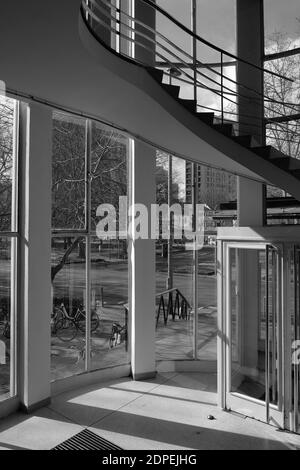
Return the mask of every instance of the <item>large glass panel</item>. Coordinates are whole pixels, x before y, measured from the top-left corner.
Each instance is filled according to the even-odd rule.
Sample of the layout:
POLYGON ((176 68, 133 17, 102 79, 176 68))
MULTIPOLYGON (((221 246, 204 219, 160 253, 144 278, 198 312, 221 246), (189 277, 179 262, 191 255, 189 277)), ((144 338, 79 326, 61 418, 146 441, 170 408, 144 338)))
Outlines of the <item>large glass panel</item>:
POLYGON ((300 143, 299 139, 300 131, 300 120, 296 120, 292 121, 279 123, 274 122, 267 125, 266 130, 267 143, 275 148, 287 156, 299 159, 300 155, 300 143))
MULTIPOLYGON (((187 99, 193 98, 193 72, 190 68, 193 61, 192 54, 192 45, 191 36, 160 13, 157 13, 156 20, 156 29, 158 33, 156 37, 157 45, 156 44, 157 63, 164 63, 163 67, 166 73, 164 79, 166 83, 180 86, 180 98, 187 99), (180 76, 180 80, 176 80, 176 76, 180 76), (166 41, 162 36, 167 37, 166 41)), ((191 29, 192 20, 191 13, 191 4, 190 0, 159 0, 157 4, 188 28, 191 29)))
POLYGON ((90 277, 91 281, 91 368, 96 369, 128 363, 127 331, 128 319, 128 255, 126 234, 122 237, 113 233, 98 234, 97 226, 107 214, 106 209, 110 204, 110 215, 116 231, 120 229, 126 232, 126 225, 122 227, 123 223, 127 224, 127 203, 125 199, 127 195, 128 149, 129 139, 113 129, 96 123, 93 127, 92 142, 91 171, 91 226, 93 235, 91 241, 90 277), (97 211, 102 204, 104 209, 101 216, 97 211), (99 327, 95 329, 97 316, 99 320, 99 327))
POLYGON ((91 286, 91 369, 98 369, 125 364, 129 363, 128 344, 128 271, 127 248, 127 240, 111 239, 104 240, 97 237, 92 237, 91 242, 91 262, 90 266, 91 286))
POLYGON ((14 139, 16 112, 16 102, 6 97, 0 96, 0 231, 8 231, 15 230, 14 223, 15 218, 13 217, 12 210, 12 200, 15 195, 15 171, 16 167, 15 148, 16 143, 14 139))
POLYGON ((300 250, 298 245, 291 250, 290 257, 293 262, 291 268, 291 282, 289 288, 289 292, 291 300, 291 322, 292 354, 292 387, 291 391, 292 413, 293 419, 292 428, 294 432, 300 433, 300 395, 299 397, 300 389, 300 250))
POLYGON ((61 113, 54 113, 53 122, 53 151, 52 174, 52 229, 81 229, 85 228, 85 128, 85 120, 61 113))
MULTIPOLYGON (((236 30, 236 0, 196 0, 197 12, 197 31, 198 35, 209 41, 213 44, 231 53, 235 54, 236 50, 236 38, 235 34, 236 30)), ((205 60, 210 61, 209 55, 205 60)))
MULTIPOLYGON (((1 237, 0 240, 0 401, 15 396, 16 392, 16 296, 16 283, 17 241, 15 238, 1 237)), ((6 231, 11 232, 15 232, 17 228, 16 206, 17 196, 16 190, 17 186, 17 151, 16 142, 17 102, 4 96, 0 96, 0 232, 6 231)))
POLYGON ((299 0, 288 0, 284 2, 281 0, 264 0, 265 37, 266 41, 266 52, 270 53, 270 42, 274 37, 285 38, 288 42, 285 47, 285 50, 292 49, 296 47, 300 47, 300 37, 299 14, 299 0))
POLYGON ((171 241, 164 239, 161 233, 156 245, 156 283, 157 325, 156 346, 158 359, 195 359, 216 361, 217 353, 217 306, 216 271, 216 239, 218 226, 231 226, 235 223, 236 211, 223 209, 223 206, 233 204, 236 199, 236 177, 226 172, 201 165, 195 167, 189 162, 158 152, 156 169, 157 203, 162 204, 167 204, 170 197, 173 204, 178 203, 180 208, 184 211, 184 205, 192 203, 193 185, 193 177, 197 180, 198 203, 203 215, 203 242, 198 248, 197 255, 190 249, 190 244, 184 235, 171 241), (182 316, 177 313, 176 307, 182 300, 188 314, 182 316), (196 286, 194 276, 196 259, 198 263, 196 286), (196 297, 198 301, 196 319, 194 305, 196 297), (169 180, 172 185, 171 195, 169 191, 169 180), (171 313, 175 308, 175 313, 172 318, 171 313), (171 287, 175 291, 170 295, 171 287), (170 175, 170 162, 172 166, 170 175))
POLYGON ((52 243, 52 269, 53 309, 51 317, 52 348, 51 353, 52 379, 56 380, 89 370, 127 363, 128 281, 127 242, 127 200, 118 201, 120 197, 127 198, 127 173, 128 139, 110 127, 60 114, 54 114, 53 200, 52 223, 54 228, 52 243), (99 235, 98 226, 106 215, 105 208, 109 206, 114 211, 111 219, 115 225, 114 232, 99 235), (115 232, 119 229, 123 231, 121 238, 115 232), (122 216, 119 207, 124 208, 122 216))
POLYGON ((266 391, 268 387, 270 403, 276 405, 278 401, 278 321, 277 298, 277 256, 275 250, 235 249, 229 250, 230 274, 228 295, 230 296, 229 309, 230 320, 231 386, 230 391, 251 397, 261 401, 266 401, 266 391))
POLYGON ((15 266, 16 260, 16 240, 12 238, 0 238, 0 328, 0 401, 15 395, 16 391, 16 382, 15 375, 16 371, 15 364, 15 347, 16 343, 15 338, 16 327, 15 322, 15 313, 16 303, 15 299, 16 291, 16 270, 15 266))
POLYGON ((232 308, 230 306, 231 317, 231 392, 236 392, 264 401, 265 399, 265 343, 266 315, 261 315, 260 307, 262 302, 265 302, 265 296, 262 301, 263 292, 261 289, 266 274, 265 267, 266 260, 264 251, 260 252, 254 250, 230 249, 230 289, 228 293, 230 296, 232 308), (262 271, 260 261, 263 261, 264 271, 262 271), (247 288, 247 284, 252 286, 247 288))
POLYGON ((267 189, 267 225, 296 225, 300 224, 300 207, 299 202, 292 197, 285 191, 279 188, 268 186, 267 189))
POLYGON ((218 226, 233 226, 236 214, 231 210, 223 210, 222 207, 236 199, 236 177, 229 173, 202 165, 198 165, 197 170, 198 192, 198 203, 204 205, 204 245, 198 252, 198 277, 197 281, 198 295, 198 358, 201 360, 216 360, 217 356, 217 312, 216 245, 217 230, 218 226))
POLYGON ((51 376, 52 380, 60 379, 85 371, 85 355, 86 343, 85 339, 86 325, 86 238, 79 236, 77 237, 67 236, 54 236, 52 239, 52 253, 51 268, 53 307, 51 318, 51 376))
POLYGON ((158 151, 157 156, 156 176, 157 194, 157 203, 161 205, 171 201, 171 205, 177 205, 171 218, 172 229, 170 238, 165 238, 162 222, 168 219, 167 212, 161 215, 160 236, 156 244, 156 356, 159 360, 194 359, 194 332, 193 325, 194 321, 193 302, 193 252, 187 249, 189 241, 179 234, 178 228, 181 221, 180 215, 183 209, 183 205, 186 201, 185 183, 186 177, 184 160, 166 155, 158 151))

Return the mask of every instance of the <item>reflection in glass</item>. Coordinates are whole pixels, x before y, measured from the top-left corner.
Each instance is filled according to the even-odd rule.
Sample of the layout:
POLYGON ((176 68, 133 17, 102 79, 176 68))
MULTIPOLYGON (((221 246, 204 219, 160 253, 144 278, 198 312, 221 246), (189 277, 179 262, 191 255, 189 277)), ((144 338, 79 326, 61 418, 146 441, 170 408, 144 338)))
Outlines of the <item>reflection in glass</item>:
POLYGON ((289 287, 289 292, 291 300, 291 324, 292 349, 293 355, 291 376, 292 374, 292 386, 291 395, 293 423, 293 431, 299 433, 300 431, 300 398, 299 394, 300 388, 300 365, 299 361, 300 357, 300 247, 296 245, 290 253, 290 258, 293 262, 291 264, 291 281, 289 287))
POLYGON ((86 321, 86 241, 84 237, 56 236, 52 238, 52 261, 51 266, 53 309, 51 315, 51 372, 52 380, 60 379, 85 371, 85 343, 86 321))
MULTIPOLYGON (((127 239, 121 239, 116 235, 103 236, 99 238, 93 235, 91 239, 90 250, 90 269, 91 289, 90 293, 91 313, 91 369, 96 369, 128 363, 127 340, 128 306, 128 258, 127 239), (93 315, 99 318, 99 328, 93 329, 93 315)), ((127 171, 128 139, 113 129, 99 124, 94 124, 92 134, 91 177, 91 229, 94 234, 98 223, 103 219, 97 216, 97 208, 102 204, 109 204, 115 208, 114 220, 116 229, 126 230, 126 227, 121 227, 119 198, 127 195, 127 171)), ((127 204, 125 208, 127 213, 127 204)))
POLYGON ((52 229, 85 229, 85 120, 61 113, 54 113, 53 122, 53 150, 52 173, 52 229))
POLYGON ((277 299, 277 258, 275 250, 230 249, 229 259, 230 263, 230 271, 229 288, 230 302, 229 313, 231 317, 230 347, 231 351, 231 392, 239 393, 261 401, 266 401, 266 389, 268 389, 270 404, 278 404, 278 322, 277 299))
POLYGON ((100 240, 96 237, 92 237, 91 242, 91 261, 90 265, 91 287, 91 369, 94 370, 128 363, 129 359, 127 338, 128 330, 128 272, 127 249, 127 240, 100 240), (99 325, 96 329, 96 319, 98 319, 99 325))
MULTIPOLYGON (((156 356, 158 360, 193 359, 194 355, 193 330, 193 252, 186 249, 186 241, 183 236, 171 240, 163 239, 162 224, 160 224, 160 236, 156 243, 156 356)), ((179 158, 169 157, 161 152, 157 152, 156 175, 156 193, 157 203, 161 205, 167 203, 170 197, 172 204, 177 203, 182 205, 186 201, 185 184, 185 162, 179 158), (171 191, 169 191, 169 172, 171 172, 171 191)), ((172 221, 172 225, 175 230, 177 221, 175 215, 172 221)))

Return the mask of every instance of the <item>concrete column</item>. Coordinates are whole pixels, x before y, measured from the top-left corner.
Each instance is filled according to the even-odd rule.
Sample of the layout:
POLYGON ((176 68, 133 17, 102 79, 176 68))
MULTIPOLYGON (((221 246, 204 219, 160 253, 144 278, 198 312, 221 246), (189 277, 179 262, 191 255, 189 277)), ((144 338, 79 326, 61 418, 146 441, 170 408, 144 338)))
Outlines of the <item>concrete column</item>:
MULTIPOLYGON (((257 93, 263 94, 263 74, 261 71, 238 61, 237 70, 237 81, 244 86, 238 86, 238 90, 239 96, 238 101, 239 127, 239 133, 244 135, 249 134, 254 136, 258 145, 264 143, 262 122, 263 116, 263 100, 257 93), (248 87, 255 91, 251 91, 244 87, 248 87)), ((263 0, 237 0, 237 56, 254 64, 260 67, 263 67, 264 43, 263 0)), ((238 224, 241 226, 259 226, 264 225, 265 217, 265 192, 263 184, 241 178, 238 178, 238 224)))
MULTIPOLYGON (((130 309, 131 357, 132 375, 135 380, 150 378, 156 374, 155 359, 155 241, 150 239, 137 239, 134 233, 129 238, 130 279, 129 286, 130 309)), ((130 159, 130 169, 129 182, 130 192, 129 205, 142 204, 148 209, 148 225, 149 237, 151 236, 150 227, 151 205, 156 202, 155 179, 155 168, 156 162, 154 149, 140 142, 132 142, 132 149, 130 159)))
MULTIPOLYGON (((237 0, 237 56, 259 67, 263 67, 264 45, 263 0, 237 0)), ((262 135, 263 101, 259 94, 263 94, 263 73, 257 69, 241 62, 237 63, 237 81, 241 84, 238 88, 239 97, 238 102, 238 109, 240 125, 240 130, 244 133, 255 135, 259 142, 262 138, 262 135), (243 87, 250 87, 253 92, 243 87)))
MULTIPOLYGON (((258 360, 258 329, 259 307, 258 295, 259 289, 259 260, 257 251, 247 250, 239 250, 239 266, 238 287, 240 295, 239 310, 240 326, 239 331, 240 351, 241 355, 240 362, 245 374, 253 375, 257 372, 258 360)), ((264 139, 263 118, 264 114, 262 97, 264 89, 263 84, 263 71, 238 61, 237 68, 238 93, 239 135, 253 135, 258 145, 263 145, 264 139)), ((237 0, 237 56, 259 67, 263 67, 264 43, 263 0, 237 0)), ((265 185, 239 176, 238 181, 238 212, 237 217, 239 226, 261 226, 265 224, 265 185)))
POLYGON ((246 227, 247 226, 260 226, 264 225, 265 217, 265 187, 263 184, 250 180, 246 178, 238 177, 237 185, 238 205, 238 225, 246 227))
POLYGON ((50 395, 50 318, 52 306, 50 269, 51 253, 51 169, 52 147, 52 110, 34 103, 29 105, 21 104, 20 115, 21 119, 20 130, 21 191, 20 198, 20 233, 21 237, 20 256, 20 277, 22 297, 19 304, 20 310, 20 317, 19 321, 20 329, 19 368, 20 373, 19 392, 22 405, 25 410, 30 411, 48 402, 50 395))
MULTIPOLYGON (((132 375, 135 380, 150 378, 156 374, 155 355, 155 241, 150 239, 136 239, 132 236, 129 242, 130 264, 130 284, 131 338, 131 359, 132 375)), ((130 190, 130 205, 137 204, 142 204, 148 209, 148 218, 151 214, 151 204, 156 203, 156 185, 155 178, 156 150, 138 141, 131 141, 129 186, 130 190)), ((155 47, 146 39, 135 33, 136 42, 131 54, 137 59, 148 65, 155 64, 155 47), (136 43, 138 42, 148 48, 146 49, 136 43)), ((139 0, 132 0, 132 4, 128 4, 127 8, 133 8, 134 17, 143 23, 155 28, 155 10, 139 0)), ((149 36, 149 31, 136 23, 135 29, 149 36)), ((148 225, 150 237, 150 218, 148 225)))

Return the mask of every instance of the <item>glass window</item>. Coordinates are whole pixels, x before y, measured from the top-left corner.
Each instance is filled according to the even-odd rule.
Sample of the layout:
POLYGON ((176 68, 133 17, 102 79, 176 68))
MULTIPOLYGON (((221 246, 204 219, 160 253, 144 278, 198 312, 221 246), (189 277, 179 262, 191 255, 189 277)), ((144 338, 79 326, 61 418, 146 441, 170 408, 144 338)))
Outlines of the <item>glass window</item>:
MULTIPOLYGON (((197 16, 197 34, 210 42, 216 46, 221 48, 231 53, 236 54, 236 0, 196 0, 197 16)), ((206 59, 210 61, 209 55, 206 59)))
POLYGON ((284 49, 280 46, 280 50, 286 50, 293 49, 296 47, 300 47, 300 24, 299 20, 300 16, 299 4, 299 0, 288 0, 284 2, 281 0, 264 0, 265 37, 266 53, 278 52, 273 48, 277 48, 278 41, 285 42, 284 49))
POLYGON ((158 151, 156 162, 156 193, 157 203, 162 207, 170 201, 174 208, 174 215, 171 215, 171 236, 166 238, 167 229, 162 223, 167 221, 168 215, 162 212, 160 225, 159 238, 156 243, 156 356, 158 360, 193 359, 193 252, 186 249, 186 241, 183 235, 176 233, 181 220, 183 205, 187 198, 185 187, 186 176, 185 171, 186 166, 184 160, 170 156, 158 151), (171 180, 171 191, 169 184, 171 180))
POLYGON ((126 230, 126 224, 123 228, 124 216, 121 211, 125 209, 125 225, 127 221, 127 204, 124 198, 122 203, 119 199, 127 196, 128 184, 128 138, 109 127, 99 124, 94 124, 92 135, 91 170, 91 223, 90 266, 91 288, 90 294, 91 310, 91 368, 96 369, 128 363, 129 359, 127 343, 128 309, 128 250, 127 237, 121 238, 116 234, 96 236, 97 224, 104 218, 97 211, 100 205, 111 205, 115 210, 113 219, 116 229, 126 230), (94 328, 97 315, 100 321, 99 329, 94 328))
POLYGON ((52 220, 53 226, 51 275, 52 279, 53 307, 51 318, 51 335, 52 339, 51 356, 52 380, 56 380, 87 371, 128 363, 127 340, 128 305, 128 282, 127 237, 120 239, 116 236, 99 235, 98 225, 104 217, 107 204, 115 210, 113 221, 118 229, 120 223, 119 198, 127 196, 127 180, 128 138, 119 133, 110 127, 65 115, 55 113, 53 119, 54 132, 53 169, 53 201, 52 220))
POLYGON ((17 117, 17 103, 13 100, 0 96, 0 172, 0 231, 14 231, 15 229, 16 218, 14 213, 13 200, 16 196, 15 174, 17 169, 16 150, 15 122, 17 117))
POLYGON ((72 116, 59 113, 55 113, 53 119, 53 153, 52 176, 52 227, 55 229, 85 229, 85 121, 72 116))
POLYGON ((53 308, 51 318, 51 368, 52 380, 60 379, 85 371, 85 360, 86 340, 85 336, 86 326, 86 239, 83 237, 59 236, 52 237, 52 250, 51 271, 53 304, 53 308))
POLYGON ((0 397, 0 401, 15 396, 17 392, 16 385, 16 313, 17 251, 17 203, 17 141, 16 134, 18 115, 18 105, 16 101, 4 97, 0 97, 0 397), (1 232, 6 232, 6 234, 2 236, 1 232))
MULTIPOLYGON (((198 203, 203 215, 203 238, 196 257, 185 234, 175 235, 176 219, 175 215, 173 224, 174 236, 169 239, 164 238, 161 225, 160 237, 156 244, 156 356, 158 360, 192 360, 213 361, 216 365, 217 351, 217 293, 216 270, 216 243, 217 227, 221 225, 233 225, 236 214, 223 208, 226 203, 236 200, 236 177, 228 173, 201 165, 195 167, 196 175, 201 174, 201 179, 197 177, 198 183, 198 203), (195 265, 197 261, 197 279, 195 280, 195 265), (194 308, 197 299, 197 309, 194 308)), ((157 151, 156 176, 157 203, 161 205, 167 203, 170 197, 173 204, 178 204, 183 211, 186 204, 192 204, 192 163, 157 151), (169 183, 171 177, 172 188, 169 192, 169 183)))

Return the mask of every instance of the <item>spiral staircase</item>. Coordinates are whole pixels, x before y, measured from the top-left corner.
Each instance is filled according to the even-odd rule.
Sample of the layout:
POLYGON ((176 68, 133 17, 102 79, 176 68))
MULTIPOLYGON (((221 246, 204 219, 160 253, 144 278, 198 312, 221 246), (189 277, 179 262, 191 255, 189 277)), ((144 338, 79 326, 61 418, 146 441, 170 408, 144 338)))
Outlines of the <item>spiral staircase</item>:
MULTIPOLYGON (((237 168, 243 168, 253 174, 253 179, 279 187, 300 201, 300 160, 289 156, 269 145, 260 145, 265 141, 263 127, 266 121, 264 117, 254 112, 261 107, 272 110, 271 117, 285 118, 284 110, 288 109, 291 114, 296 116, 300 106, 292 103, 282 103, 269 96, 265 95, 263 90, 253 89, 241 83, 227 71, 234 65, 247 67, 250 73, 270 74, 283 81, 290 79, 246 61, 210 43, 191 31, 151 0, 137 0, 157 19, 158 14, 170 27, 160 31, 155 25, 155 20, 152 25, 136 18, 133 13, 125 11, 123 2, 104 0, 82 0, 80 16, 80 36, 85 46, 101 65, 132 85, 138 92, 142 92, 162 107, 168 114, 171 120, 176 120, 219 155, 223 154, 237 164, 237 168), (187 36, 194 45, 194 53, 188 52, 173 39, 175 30, 187 36), (252 115, 241 114, 237 103, 248 101, 254 111, 252 115), (205 94, 213 96, 218 104, 214 108, 205 105, 205 94), (218 64, 206 63, 204 57, 219 54, 218 64), (201 61, 196 50, 206 50, 201 61), (194 96, 189 100, 183 93, 194 96), (167 31, 172 31, 172 38, 168 35, 167 31)), ((211 162, 212 166, 227 169, 224 165, 216 163, 217 159, 211 162)), ((141 119, 146 119, 147 109, 141 109, 141 119)), ((167 141, 163 149, 172 153, 167 141)), ((238 170, 236 174, 244 174, 238 170)))

